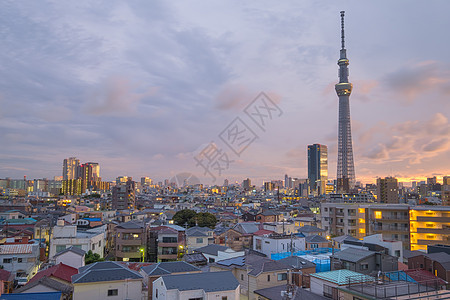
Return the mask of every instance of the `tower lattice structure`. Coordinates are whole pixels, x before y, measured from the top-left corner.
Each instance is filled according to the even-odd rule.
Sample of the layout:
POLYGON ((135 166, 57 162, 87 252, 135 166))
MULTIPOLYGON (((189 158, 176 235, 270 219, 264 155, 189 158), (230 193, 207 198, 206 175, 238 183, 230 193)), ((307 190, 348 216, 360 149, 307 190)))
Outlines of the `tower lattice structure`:
POLYGON ((349 73, 348 68, 349 61, 347 58, 345 46, 344 23, 344 16, 345 12, 341 10, 341 44, 340 57, 338 61, 339 71, 339 82, 334 86, 339 99, 339 113, 338 136, 338 153, 337 176, 337 191, 343 193, 347 193, 355 186, 355 170, 354 166, 352 142, 349 98, 352 91, 353 85, 349 82, 348 77, 349 73))

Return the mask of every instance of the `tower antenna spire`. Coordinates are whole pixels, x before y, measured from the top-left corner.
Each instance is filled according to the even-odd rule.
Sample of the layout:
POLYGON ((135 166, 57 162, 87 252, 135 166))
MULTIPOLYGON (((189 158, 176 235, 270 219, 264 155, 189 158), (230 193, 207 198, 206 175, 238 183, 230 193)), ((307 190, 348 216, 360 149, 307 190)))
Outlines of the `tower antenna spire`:
POLYGON ((345 43, 344 26, 344 19, 345 11, 341 11, 340 13, 341 17, 341 49, 345 49, 345 43))

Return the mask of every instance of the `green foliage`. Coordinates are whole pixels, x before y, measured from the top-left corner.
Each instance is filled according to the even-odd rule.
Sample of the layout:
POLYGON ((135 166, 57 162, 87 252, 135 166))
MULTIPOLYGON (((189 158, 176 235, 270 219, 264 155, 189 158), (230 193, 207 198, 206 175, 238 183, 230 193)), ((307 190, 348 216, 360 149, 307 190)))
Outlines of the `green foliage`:
POLYGON ((180 226, 184 226, 187 224, 188 227, 192 227, 197 225, 201 227, 206 227, 213 228, 216 226, 217 220, 213 214, 209 213, 196 213, 194 210, 185 209, 176 213, 173 218, 174 223, 180 226))
POLYGON ((85 263, 86 265, 97 262, 102 261, 104 261, 104 258, 100 258, 100 255, 96 253, 93 253, 90 249, 85 255, 85 263))
POLYGON ((197 220, 198 226, 203 227, 215 228, 217 221, 216 217, 213 214, 205 212, 203 212, 197 214, 197 220))

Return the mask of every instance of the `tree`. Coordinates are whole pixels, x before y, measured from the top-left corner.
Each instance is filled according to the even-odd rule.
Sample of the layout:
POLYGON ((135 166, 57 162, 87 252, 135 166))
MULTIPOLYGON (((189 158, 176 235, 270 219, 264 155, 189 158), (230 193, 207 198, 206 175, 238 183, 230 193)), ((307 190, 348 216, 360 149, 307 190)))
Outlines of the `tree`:
POLYGON ((207 212, 197 213, 197 222, 198 226, 203 227, 208 227, 212 229, 214 229, 217 223, 217 218, 212 214, 207 212))
POLYGON ((181 226, 185 226, 186 222, 188 227, 192 227, 196 225, 195 217, 197 215, 195 211, 187 209, 185 209, 180 211, 179 211, 173 216, 173 220, 175 224, 181 226))
POLYGON ((104 258, 101 258, 99 254, 95 253, 93 253, 90 249, 85 255, 85 263, 86 265, 97 262, 102 261, 104 261, 104 258))
POLYGON ((216 226, 217 220, 213 214, 209 213, 196 213, 194 210, 185 209, 176 213, 173 218, 174 223, 180 226, 184 226, 187 224, 188 227, 192 227, 197 225, 201 227, 208 227, 213 228, 216 226))

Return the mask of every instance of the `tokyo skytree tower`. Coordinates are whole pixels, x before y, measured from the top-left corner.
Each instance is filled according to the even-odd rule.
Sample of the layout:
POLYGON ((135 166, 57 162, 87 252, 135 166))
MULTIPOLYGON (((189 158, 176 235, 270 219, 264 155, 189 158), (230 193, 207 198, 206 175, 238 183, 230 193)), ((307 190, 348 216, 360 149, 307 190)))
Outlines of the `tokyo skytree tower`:
POLYGON ((334 86, 339 99, 339 113, 338 136, 338 152, 337 175, 337 193, 348 193, 355 186, 355 172, 352 146, 351 125, 349 99, 353 87, 348 78, 349 73, 348 68, 349 60, 347 59, 345 46, 344 31, 344 16, 345 12, 341 10, 341 42, 340 59, 338 60, 339 70, 339 82, 334 86))

